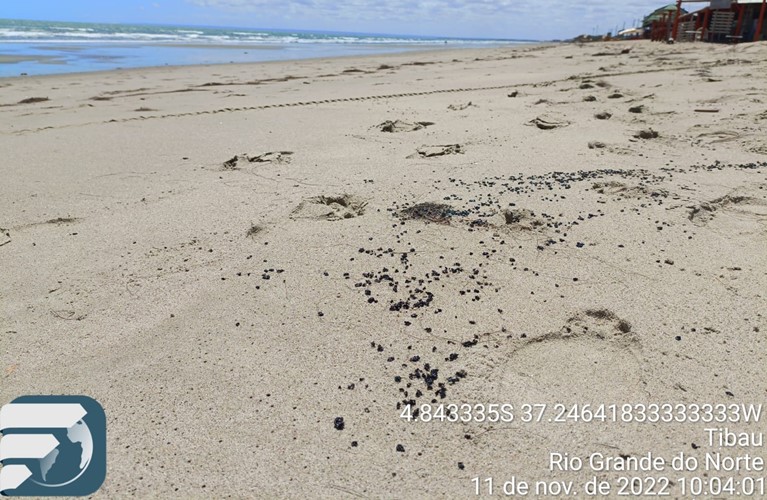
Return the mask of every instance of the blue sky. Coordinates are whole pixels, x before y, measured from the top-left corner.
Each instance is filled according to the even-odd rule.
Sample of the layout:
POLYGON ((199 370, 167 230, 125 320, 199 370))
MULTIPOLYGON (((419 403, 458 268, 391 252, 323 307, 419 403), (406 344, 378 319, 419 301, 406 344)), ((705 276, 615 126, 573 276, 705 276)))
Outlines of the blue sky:
POLYGON ((571 37, 583 33, 602 33, 628 25, 666 2, 649 0, 584 0, 576 2, 569 0, 373 0, 0 0, 0 18, 11 18, 95 22, 181 24, 365 32, 466 37, 547 39, 571 37))

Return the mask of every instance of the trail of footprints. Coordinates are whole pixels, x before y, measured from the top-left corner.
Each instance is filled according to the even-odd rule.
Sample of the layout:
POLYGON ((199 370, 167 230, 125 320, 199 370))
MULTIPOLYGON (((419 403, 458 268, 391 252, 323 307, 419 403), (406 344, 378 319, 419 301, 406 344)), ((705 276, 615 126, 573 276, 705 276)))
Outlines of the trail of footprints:
MULTIPOLYGON (((503 85, 445 89, 417 92, 401 93, 305 101, 253 106, 229 107, 212 110, 197 111, 182 113, 171 113, 156 115, 141 115, 118 119, 113 119, 97 122, 89 122, 58 126, 48 126, 31 129, 25 129, 15 130, 10 133, 15 135, 38 132, 47 130, 97 124, 122 123, 153 119, 163 119, 236 112, 253 111, 280 108, 285 108, 337 103, 344 102, 353 102, 423 96, 447 93, 455 93, 487 91, 519 88, 524 87, 544 87, 573 80, 585 79, 597 77, 602 78, 659 72, 680 71, 691 69, 698 69, 701 65, 696 66, 679 66, 671 68, 661 68, 609 73, 574 75, 566 78, 534 83, 520 83, 503 85)), ((172 91, 175 92, 189 91, 195 89, 172 91)), ((713 67, 716 63, 710 63, 713 67)))

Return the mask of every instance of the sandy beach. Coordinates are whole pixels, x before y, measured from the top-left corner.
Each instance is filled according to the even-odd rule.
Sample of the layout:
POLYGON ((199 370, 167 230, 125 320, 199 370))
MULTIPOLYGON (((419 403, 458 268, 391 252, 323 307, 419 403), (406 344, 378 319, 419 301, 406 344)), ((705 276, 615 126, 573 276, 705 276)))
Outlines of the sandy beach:
MULTIPOLYGON (((707 452, 765 455, 764 447, 711 448, 703 423, 556 421, 555 405, 646 404, 765 404, 767 397, 767 44, 658 44, 644 41, 441 51, 259 64, 161 68, 0 79, 0 402, 25 394, 87 394, 103 404, 108 421, 108 474, 98 498, 234 497, 247 498, 476 498, 473 479, 573 481, 578 490, 594 476, 616 483, 626 473, 550 470, 550 453, 626 457, 691 455, 702 460, 707 452), (406 405, 511 404, 514 421, 407 421, 401 417, 406 405), (548 405, 542 421, 524 422, 525 405, 548 405)), ((758 422, 728 424, 740 432, 767 433, 767 415, 758 422)), ((663 472, 675 485, 702 472, 663 472)), ((756 473, 740 470, 726 473, 739 479, 756 473)))

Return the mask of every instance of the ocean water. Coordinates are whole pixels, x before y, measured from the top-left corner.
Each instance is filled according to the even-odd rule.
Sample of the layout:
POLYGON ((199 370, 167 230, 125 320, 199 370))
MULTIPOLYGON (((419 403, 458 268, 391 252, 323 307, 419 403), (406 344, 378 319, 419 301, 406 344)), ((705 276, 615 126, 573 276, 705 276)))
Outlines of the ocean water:
POLYGON ((238 63, 398 52, 417 49, 503 46, 530 42, 521 40, 447 38, 370 34, 235 28, 53 22, 0 19, 0 77, 94 71, 153 66, 238 63))

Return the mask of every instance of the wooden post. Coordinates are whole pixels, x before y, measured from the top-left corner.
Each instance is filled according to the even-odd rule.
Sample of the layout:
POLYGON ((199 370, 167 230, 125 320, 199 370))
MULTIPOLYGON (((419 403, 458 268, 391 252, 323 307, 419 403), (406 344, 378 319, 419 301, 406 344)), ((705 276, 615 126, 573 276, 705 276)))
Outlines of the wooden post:
POLYGON ((763 0, 758 21, 757 26, 756 32, 755 32, 753 41, 756 42, 760 40, 762 32, 765 15, 767 11, 767 0, 763 0))
POLYGON ((704 17, 701 34, 701 39, 705 41, 705 36, 708 29, 709 22, 711 10, 710 8, 706 8, 705 12, 704 17))
POLYGON ((671 37, 676 41, 678 33, 679 26, 681 13, 682 0, 677 0, 677 8, 671 37))
POLYGON ((746 7, 744 3, 743 5, 740 5, 738 23, 737 21, 736 31, 733 39, 737 44, 738 37, 741 37, 742 27, 744 20, 746 7))

